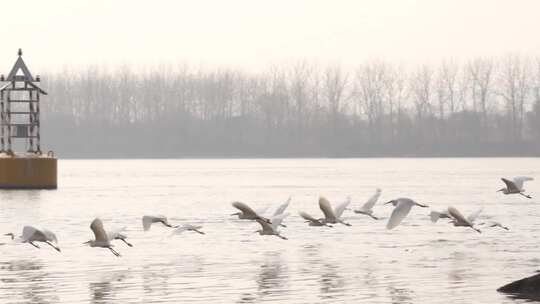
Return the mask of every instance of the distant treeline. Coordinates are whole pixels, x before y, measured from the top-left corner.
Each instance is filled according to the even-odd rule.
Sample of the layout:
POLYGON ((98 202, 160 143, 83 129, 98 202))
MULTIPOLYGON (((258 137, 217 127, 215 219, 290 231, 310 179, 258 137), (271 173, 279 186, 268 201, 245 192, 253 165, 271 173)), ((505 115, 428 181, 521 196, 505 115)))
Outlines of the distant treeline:
POLYGON ((43 77, 42 86, 50 93, 42 102, 43 146, 56 150, 61 157, 320 157, 389 156, 540 156, 540 59, 511 55, 500 58, 479 58, 463 63, 445 61, 435 66, 421 66, 407 69, 383 62, 372 61, 353 68, 336 65, 322 67, 304 62, 272 67, 261 73, 250 73, 232 69, 201 69, 185 66, 164 66, 145 71, 135 71, 126 66, 110 71, 99 66, 73 71, 68 70, 43 77))

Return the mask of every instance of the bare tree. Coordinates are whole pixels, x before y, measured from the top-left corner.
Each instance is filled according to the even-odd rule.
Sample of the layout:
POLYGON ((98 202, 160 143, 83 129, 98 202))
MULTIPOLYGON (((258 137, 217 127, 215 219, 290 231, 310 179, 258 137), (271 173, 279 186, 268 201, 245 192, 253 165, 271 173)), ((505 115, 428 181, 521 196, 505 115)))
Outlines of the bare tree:
POLYGON ((431 114, 433 83, 433 73, 432 69, 424 65, 416 70, 412 75, 410 82, 410 88, 415 109, 416 116, 417 132, 420 141, 425 141, 428 131, 429 126, 425 120, 431 114))
POLYGON ((494 61, 490 59, 478 58, 468 63, 468 70, 471 76, 472 83, 471 84, 472 96, 476 111, 480 110, 482 119, 481 124, 482 128, 482 132, 485 136, 489 135, 487 131, 489 127, 488 116, 489 105, 488 104, 490 96, 493 79, 494 61))
POLYGON ((373 62, 363 65, 358 68, 355 75, 354 91, 354 95, 357 100, 360 107, 366 115, 368 125, 369 137, 371 143, 379 143, 382 138, 383 128, 382 121, 384 113, 383 103, 384 97, 383 89, 384 79, 386 72, 386 68, 384 64, 379 62, 373 62))
POLYGON ((540 138, 540 60, 533 62, 524 57, 509 56, 501 59, 474 59, 462 67, 451 61, 444 61, 435 69, 423 65, 409 73, 398 66, 376 61, 367 62, 359 66, 349 75, 343 66, 331 65, 321 69, 304 61, 288 66, 274 66, 260 73, 248 73, 235 69, 213 69, 163 66, 142 70, 132 70, 126 66, 113 70, 95 66, 79 70, 66 70, 43 77, 43 85, 50 93, 42 105, 45 144, 49 143, 63 155, 72 156, 151 156, 215 155, 278 156, 363 155, 433 155, 440 153, 466 155, 471 152, 495 155, 525 155, 534 149, 511 150, 517 140, 532 147, 540 138))
POLYGON ((499 81, 500 81, 498 94, 503 97, 510 122, 510 136, 513 141, 521 141, 523 133, 523 124, 525 103, 529 92, 529 86, 528 63, 526 59, 518 55, 508 55, 504 60, 500 72, 499 81))
POLYGON ((402 67, 394 68, 390 67, 383 81, 384 91, 384 99, 386 100, 387 110, 389 121, 388 121, 390 137, 390 142, 394 143, 396 138, 399 134, 401 118, 403 114, 403 104, 408 98, 408 93, 406 90, 406 77, 405 72, 402 67))
POLYGON ((341 108, 345 90, 348 82, 348 74, 343 72, 342 68, 337 65, 333 66, 330 66, 325 69, 323 79, 323 91, 329 108, 330 114, 330 118, 334 136, 337 135, 337 123, 339 116, 341 108))

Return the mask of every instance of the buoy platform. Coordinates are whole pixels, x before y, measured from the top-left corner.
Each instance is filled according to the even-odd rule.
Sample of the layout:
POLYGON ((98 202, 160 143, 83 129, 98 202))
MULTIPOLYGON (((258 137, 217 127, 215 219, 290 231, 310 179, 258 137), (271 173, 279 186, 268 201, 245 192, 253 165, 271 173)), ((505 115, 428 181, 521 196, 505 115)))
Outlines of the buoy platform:
POLYGON ((0 189, 57 189, 57 161, 52 151, 44 154, 41 149, 41 143, 40 96, 48 94, 38 86, 40 79, 39 75, 35 77, 31 74, 22 57, 22 50, 19 48, 17 60, 7 77, 0 75, 0 82, 4 82, 0 87, 0 189), (17 147, 24 148, 24 152, 14 152, 17 147))
POLYGON ((5 153, 0 153, 0 189, 57 189, 57 159, 51 155, 9 155, 5 153))

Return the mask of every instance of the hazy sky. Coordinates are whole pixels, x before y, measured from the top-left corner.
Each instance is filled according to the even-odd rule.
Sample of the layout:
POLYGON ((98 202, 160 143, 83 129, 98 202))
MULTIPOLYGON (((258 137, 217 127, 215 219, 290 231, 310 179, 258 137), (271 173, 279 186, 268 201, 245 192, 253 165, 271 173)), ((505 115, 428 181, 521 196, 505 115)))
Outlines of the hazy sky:
POLYGON ((476 56, 496 56, 511 52, 540 55, 540 1, 435 0, 415 1, 398 0, 314 1, 275 0, 269 1, 245 0, 193 1, 81 0, 29 1, 2 1, 0 63, 0 73, 8 73, 16 58, 17 48, 22 47, 31 70, 36 74, 60 69, 64 66, 78 67, 94 64, 115 66, 125 64, 140 66, 164 63, 182 63, 228 66, 257 70, 272 64, 305 59, 322 63, 356 64, 372 58, 408 63, 433 62, 445 58, 464 59, 476 56))

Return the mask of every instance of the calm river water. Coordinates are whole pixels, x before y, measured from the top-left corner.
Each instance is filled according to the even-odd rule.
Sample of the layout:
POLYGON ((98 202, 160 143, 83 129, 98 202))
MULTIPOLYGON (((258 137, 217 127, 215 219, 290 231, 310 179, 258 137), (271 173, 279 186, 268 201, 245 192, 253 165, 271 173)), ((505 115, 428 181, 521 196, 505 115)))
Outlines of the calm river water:
POLYGON ((250 159, 220 160, 216 159, 178 160, 59 160, 59 190, 29 191, 0 191, 0 232, 20 234, 24 224, 47 228, 57 234, 62 253, 44 245, 39 250, 27 244, 19 244, 2 235, 0 239, 0 303, 180 303, 327 303, 331 301, 349 303, 520 303, 494 291, 500 286, 510 281, 534 274, 540 267, 540 158, 409 159, 250 159), (393 207, 381 203, 402 196, 409 197, 440 210, 452 204, 467 215, 483 206, 482 220, 494 219, 508 226, 510 231, 486 228, 479 234, 469 229, 450 226, 445 220, 432 225, 428 216, 429 210, 415 207, 401 225, 390 231, 385 229, 386 220, 376 221, 346 210, 345 217, 353 226, 338 225, 333 228, 308 227, 298 215, 299 209, 320 217, 317 199, 322 194, 334 203, 343 202, 348 195, 353 199, 352 207, 357 207, 370 197, 377 187, 382 189, 381 198, 375 208, 375 215, 389 217, 393 207), (292 200, 282 232, 289 240, 255 234, 258 223, 233 219, 231 201, 240 200, 256 208, 267 206, 276 207, 290 196, 292 200), (93 217, 102 217, 106 229, 126 226, 132 249, 119 242, 114 246, 123 256, 118 258, 106 249, 86 247, 82 243, 94 237, 89 227, 93 217), (141 218, 143 214, 165 214, 173 224, 200 223, 207 235, 191 233, 171 236, 171 229, 155 224, 149 232, 142 231, 141 218), (532 176, 538 179, 525 185, 533 199, 496 193, 503 185, 499 177, 532 176))

